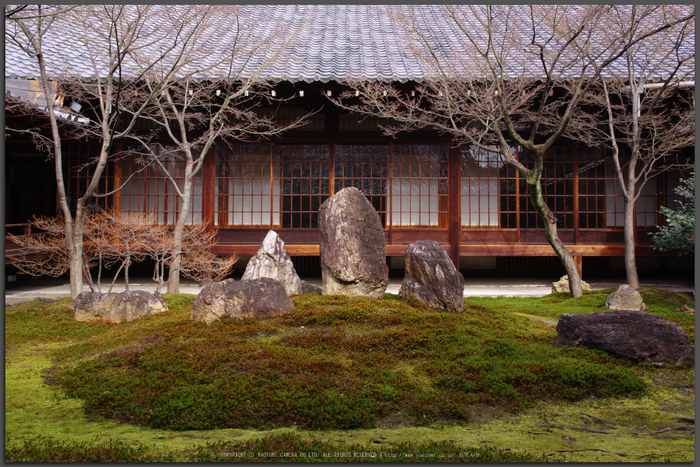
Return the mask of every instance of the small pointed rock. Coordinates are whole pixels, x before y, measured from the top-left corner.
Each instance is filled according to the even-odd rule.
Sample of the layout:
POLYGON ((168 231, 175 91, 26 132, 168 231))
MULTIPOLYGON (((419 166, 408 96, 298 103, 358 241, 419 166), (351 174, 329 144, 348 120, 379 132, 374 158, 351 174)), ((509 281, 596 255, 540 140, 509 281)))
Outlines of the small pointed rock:
POLYGON ((302 285, 301 280, 295 269, 290 256, 285 247, 284 243, 275 231, 270 230, 263 241, 262 245, 255 256, 251 258, 246 268, 241 280, 250 280, 265 277, 277 280, 284 286, 285 292, 289 295, 302 293, 302 285))

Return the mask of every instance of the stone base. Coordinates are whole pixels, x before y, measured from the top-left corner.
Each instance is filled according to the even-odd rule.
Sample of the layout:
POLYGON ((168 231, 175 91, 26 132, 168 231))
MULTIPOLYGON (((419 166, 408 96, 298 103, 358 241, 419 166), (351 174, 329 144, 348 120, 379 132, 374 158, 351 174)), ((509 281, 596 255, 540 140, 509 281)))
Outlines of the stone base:
POLYGON ((232 279, 227 279, 203 288, 194 302, 190 319, 208 324, 224 319, 242 319, 249 318, 264 319, 281 315, 294 308, 294 304, 286 293, 280 281, 268 278, 258 278, 260 279, 236 281, 232 279))
POLYGON ((666 320, 659 316, 634 310, 622 310, 611 312, 598 312, 591 314, 562 314, 556 327, 558 335, 554 342, 554 346, 581 347, 602 350, 615 356, 629 359, 637 362, 656 363, 670 362, 676 365, 694 364, 694 345, 689 341, 687 332, 677 324, 666 320))
POLYGON ((138 290, 130 292, 114 293, 82 292, 74 301, 74 318, 80 322, 102 321, 112 323, 120 323, 138 320, 150 315, 167 311, 167 307, 160 295, 138 290))

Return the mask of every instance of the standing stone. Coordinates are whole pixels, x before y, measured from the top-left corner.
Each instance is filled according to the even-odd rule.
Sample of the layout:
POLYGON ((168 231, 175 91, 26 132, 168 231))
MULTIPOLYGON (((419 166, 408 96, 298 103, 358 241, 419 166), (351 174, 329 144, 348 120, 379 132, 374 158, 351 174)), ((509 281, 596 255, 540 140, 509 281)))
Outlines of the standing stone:
MULTIPOLYGON (((566 292, 566 293, 570 292, 569 280, 568 275, 565 275, 560 278, 560 280, 552 283, 552 293, 559 292, 566 292)), ((587 291, 592 291, 591 287, 586 281, 581 281, 582 290, 587 291)))
POLYGON ((257 279, 263 277, 271 278, 279 281, 283 285, 286 292, 289 295, 302 293, 302 285, 301 280, 296 272, 290 257, 283 242, 275 231, 270 230, 263 241, 262 245, 255 256, 251 258, 247 265, 241 280, 246 280, 257 279))
POLYGON ((200 321, 207 324, 227 318, 239 319, 250 318, 264 319, 281 315, 294 308, 294 304, 286 293, 280 281, 268 278, 258 278, 260 279, 236 281, 232 279, 227 279, 207 286, 202 289, 194 302, 190 318, 194 321, 200 321))
POLYGON ((675 365, 694 364, 694 344, 689 341, 687 332, 677 324, 653 314, 632 310, 623 310, 610 312, 596 312, 592 314, 562 314, 556 328, 558 335, 554 342, 554 346, 581 347, 605 351, 617 357, 623 357, 637 362, 656 363, 671 362, 675 365))
POLYGON ((430 308, 453 312, 458 312, 462 310, 464 303, 464 278, 454 265, 447 253, 434 240, 421 240, 407 245, 405 252, 405 275, 399 293, 403 299, 416 299, 430 308))
POLYGON ((382 298, 388 284, 388 267, 386 263, 386 243, 380 218, 372 205, 358 189, 351 187, 341 190, 322 204, 319 209, 319 232, 320 258, 322 270, 323 295, 341 295, 379 299, 382 298))
POLYGON ((81 322, 88 322, 99 321, 118 324, 135 320, 140 320, 147 316, 167 311, 167 307, 160 295, 138 290, 128 292, 114 293, 82 292, 74 301, 74 320, 81 322))
POLYGON ((616 310, 633 310, 644 311, 646 307, 640 294, 633 286, 626 284, 624 284, 619 287, 617 291, 610 294, 606 300, 606 305, 609 309, 616 310))

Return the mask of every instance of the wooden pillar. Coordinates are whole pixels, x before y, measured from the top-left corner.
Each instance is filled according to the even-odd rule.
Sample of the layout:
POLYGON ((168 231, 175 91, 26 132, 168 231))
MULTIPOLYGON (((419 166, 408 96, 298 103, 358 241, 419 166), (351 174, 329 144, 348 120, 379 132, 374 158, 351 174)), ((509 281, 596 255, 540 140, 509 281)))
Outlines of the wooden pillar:
POLYGON ((216 147, 213 145, 205 156, 204 163, 202 167, 202 222, 206 223, 208 232, 213 229, 215 211, 214 207, 215 185, 215 165, 216 147))
MULTIPOLYGON (((578 154, 578 147, 574 147, 573 155, 572 159, 573 171, 573 180, 574 202, 574 244, 578 245, 579 243, 579 187, 578 154)), ((579 274, 581 273, 581 269, 577 262, 577 267, 579 270, 579 274)))
POLYGON ((583 277, 582 270, 582 256, 574 256, 574 259, 576 267, 580 277, 582 278, 583 277))
POLYGON ((459 249, 461 241, 461 212, 460 181, 461 177, 460 168, 460 159, 461 151, 456 147, 450 147, 448 150, 448 174, 449 178, 448 182, 449 190, 449 223, 450 253, 452 261, 457 269, 459 269, 459 249))
MULTIPOLYGON (((121 175, 122 177, 122 166, 123 160, 119 157, 114 164, 114 174, 113 178, 114 182, 114 187, 115 189, 121 186, 122 182, 121 175)), ((121 210, 121 189, 114 194, 114 211, 120 214, 121 210)))

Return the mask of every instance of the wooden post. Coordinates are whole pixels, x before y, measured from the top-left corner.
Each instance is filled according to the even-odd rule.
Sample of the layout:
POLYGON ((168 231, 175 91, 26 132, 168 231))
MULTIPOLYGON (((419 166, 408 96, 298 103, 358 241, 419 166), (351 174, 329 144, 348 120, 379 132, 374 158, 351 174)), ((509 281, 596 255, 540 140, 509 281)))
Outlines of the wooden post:
POLYGON ((583 277, 582 272, 582 256, 574 256, 574 259, 577 270, 581 278, 583 277))
MULTIPOLYGON (((121 186, 122 180, 122 166, 123 160, 119 157, 114 164, 114 174, 113 178, 114 182, 114 188, 121 186)), ((121 189, 114 194, 113 203, 114 201, 114 211, 120 214, 121 210, 121 189)), ((120 144, 118 150, 121 151, 121 143, 117 143, 120 144)))
POLYGON ((216 147, 213 145, 205 156, 204 163, 202 167, 202 222, 206 222, 208 231, 212 230, 214 222, 214 218, 215 168, 216 147))
MULTIPOLYGON (((579 245, 579 185, 578 162, 578 151, 574 149, 572 158, 573 172, 573 179, 574 201, 574 244, 579 245)), ((581 269, 577 262, 577 267, 579 271, 579 274, 581 274, 581 269)))
POLYGON ((461 228, 460 185, 461 174, 460 173, 460 150, 456 147, 450 147, 448 150, 448 159, 449 163, 448 167, 449 207, 449 224, 450 252, 451 258, 456 268, 459 269, 459 248, 461 241, 461 228))

